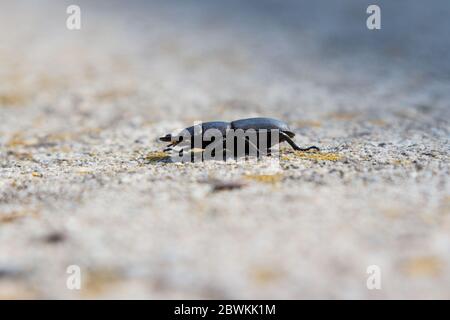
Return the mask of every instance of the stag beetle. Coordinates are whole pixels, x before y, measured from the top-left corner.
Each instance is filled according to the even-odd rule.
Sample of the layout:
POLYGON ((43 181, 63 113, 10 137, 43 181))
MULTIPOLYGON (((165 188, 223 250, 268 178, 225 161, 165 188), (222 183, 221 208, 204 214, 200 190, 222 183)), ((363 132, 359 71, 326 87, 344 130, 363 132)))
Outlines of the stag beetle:
POLYGON ((240 130, 244 132, 252 131, 258 134, 263 131, 267 132, 263 139, 267 139, 264 144, 261 143, 259 135, 256 143, 253 143, 245 136, 245 154, 247 155, 252 146, 260 152, 262 146, 264 146, 266 154, 270 154, 270 148, 279 143, 286 142, 295 150, 302 151, 315 150, 319 151, 319 148, 315 146, 304 148, 299 147, 292 139, 295 135, 286 123, 280 120, 269 118, 252 118, 236 120, 231 122, 215 121, 202 123, 196 126, 189 127, 181 131, 181 133, 169 134, 159 138, 161 141, 170 143, 163 151, 170 151, 184 140, 184 144, 188 143, 191 148, 194 148, 194 138, 201 136, 200 146, 203 150, 215 140, 204 139, 204 133, 211 129, 220 135, 225 147, 225 143, 229 132, 240 130), (276 133, 276 137, 272 136, 276 133))

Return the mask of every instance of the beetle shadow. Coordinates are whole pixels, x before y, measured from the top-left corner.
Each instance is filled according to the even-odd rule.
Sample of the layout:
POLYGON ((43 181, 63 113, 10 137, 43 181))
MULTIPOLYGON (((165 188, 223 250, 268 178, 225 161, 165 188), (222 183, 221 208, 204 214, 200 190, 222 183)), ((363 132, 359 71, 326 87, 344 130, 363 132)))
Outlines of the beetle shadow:
POLYGON ((146 159, 149 164, 163 163, 164 164, 187 163, 194 163, 205 162, 205 163, 213 161, 220 162, 227 162, 232 161, 236 162, 245 161, 261 161, 264 159, 273 159, 279 156, 279 152, 253 153, 246 152, 241 154, 234 152, 226 152, 227 150, 219 155, 216 156, 215 154, 206 157, 203 149, 194 152, 190 151, 183 155, 175 155, 170 153, 164 152, 155 152, 152 154, 147 156, 146 159))

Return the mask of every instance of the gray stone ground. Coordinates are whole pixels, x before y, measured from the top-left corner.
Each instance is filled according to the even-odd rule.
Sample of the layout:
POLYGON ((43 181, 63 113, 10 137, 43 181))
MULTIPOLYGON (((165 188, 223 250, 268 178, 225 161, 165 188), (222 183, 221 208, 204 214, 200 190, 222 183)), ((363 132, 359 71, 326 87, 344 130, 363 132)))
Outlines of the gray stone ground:
POLYGON ((450 67, 450 6, 447 1, 375 1, 382 6, 382 31, 368 31, 365 26, 367 1, 229 1, 131 2, 126 6, 117 1, 76 2, 82 7, 82 31, 67 31, 64 1, 0 1, 0 298, 446 298, 450 298, 450 192, 449 169, 450 67), (278 168, 269 158, 257 163, 212 162, 192 164, 157 162, 154 152, 164 148, 155 138, 164 133, 203 120, 232 119, 264 115, 286 120, 295 130, 300 145, 316 144, 323 149, 321 154, 293 154, 284 148, 278 168), (66 289, 66 266, 78 264, 83 272, 80 292, 66 289), (382 290, 366 289, 367 266, 375 264, 382 269, 382 290), (214 190, 219 183, 242 182, 245 186, 231 190, 214 190))

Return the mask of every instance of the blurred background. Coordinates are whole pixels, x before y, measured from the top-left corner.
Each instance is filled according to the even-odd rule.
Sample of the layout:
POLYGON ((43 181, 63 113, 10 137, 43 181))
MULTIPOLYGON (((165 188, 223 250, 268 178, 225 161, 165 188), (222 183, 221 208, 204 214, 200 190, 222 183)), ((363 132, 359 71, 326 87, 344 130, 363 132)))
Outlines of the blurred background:
POLYGON ((66 1, 0 1, 0 298, 450 298, 449 144, 450 92, 450 3, 446 0, 423 1, 417 0, 378 1, 354 0, 330 1, 259 0, 237 1, 66 1), (156 137, 199 120, 231 120, 256 116, 285 119, 295 130, 298 144, 319 146, 333 158, 288 158, 277 174, 266 174, 264 162, 243 167, 214 163, 190 165, 153 163, 146 153, 163 149, 156 137), (82 267, 83 290, 73 291, 66 289, 66 267, 74 263, 82 267), (383 277, 383 290, 366 289, 367 265, 380 265, 383 277), (248 175, 255 177, 242 189, 215 193, 214 181, 245 180, 248 175), (81 30, 66 29, 67 8, 71 3, 81 7, 81 30), (367 8, 372 3, 381 7, 381 30, 366 29, 367 8))

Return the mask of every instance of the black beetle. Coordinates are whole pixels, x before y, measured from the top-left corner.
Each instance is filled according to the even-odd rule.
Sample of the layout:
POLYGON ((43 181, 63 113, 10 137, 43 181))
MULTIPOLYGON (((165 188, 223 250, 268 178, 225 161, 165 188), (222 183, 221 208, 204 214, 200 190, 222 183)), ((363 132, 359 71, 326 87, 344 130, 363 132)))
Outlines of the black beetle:
MULTIPOLYGON (((292 139, 295 135, 286 123, 280 120, 269 118, 252 118, 236 120, 231 122, 214 121, 202 123, 198 125, 202 135, 212 128, 219 131, 225 144, 225 142, 228 132, 235 130, 242 130, 245 132, 252 130, 258 133, 266 130, 268 139, 264 145, 266 149, 267 154, 270 154, 270 148, 278 143, 286 142, 295 150, 302 151, 315 150, 319 151, 319 148, 315 146, 304 148, 299 147, 292 139), (274 139, 271 139, 271 135, 275 132, 279 136, 274 139)), ((199 132, 195 130, 195 126, 192 126, 182 130, 183 134, 168 134, 160 138, 161 141, 171 143, 163 151, 169 151, 183 141, 190 143, 190 147, 194 149, 194 139, 191 137, 195 137, 199 132)), ((246 137, 246 148, 245 154, 248 154, 251 144, 259 151, 261 146, 258 135, 258 140, 256 145, 252 144, 246 137)), ((204 149, 215 140, 203 139, 203 135, 201 141, 201 148, 204 149)))

